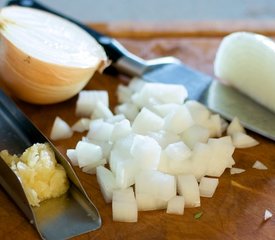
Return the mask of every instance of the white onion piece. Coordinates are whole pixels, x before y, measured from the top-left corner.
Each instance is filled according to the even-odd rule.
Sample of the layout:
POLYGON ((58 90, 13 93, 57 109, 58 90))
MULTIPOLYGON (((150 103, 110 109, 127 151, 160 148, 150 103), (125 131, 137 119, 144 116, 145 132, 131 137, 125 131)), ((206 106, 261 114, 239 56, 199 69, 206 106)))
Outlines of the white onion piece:
POLYGON ((198 124, 202 124, 207 120, 208 120, 211 114, 209 110, 202 104, 196 101, 192 100, 188 100, 185 104, 189 111, 191 115, 193 120, 198 124))
POLYGON ((66 154, 67 156, 70 160, 73 166, 78 166, 77 156, 76 151, 75 149, 67 149, 66 154))
POLYGON ((266 221, 271 218, 272 218, 273 215, 270 211, 266 209, 264 213, 264 221, 266 221))
POLYGON ((97 43, 97 41, 81 28, 65 19, 46 12, 30 8, 15 6, 1 8, 0 16, 1 22, 0 69, 3 79, 11 91, 19 98, 32 103, 43 104, 56 103, 67 99, 77 94, 88 82, 96 70, 106 66, 107 58, 102 46, 97 43))
POLYGON ((53 140, 58 140, 70 138, 73 134, 73 132, 69 125, 62 119, 60 117, 56 117, 53 124, 50 135, 50 138, 53 140))
POLYGON ((241 124, 238 118, 236 117, 234 117, 232 121, 230 123, 227 128, 227 135, 232 135, 237 132, 247 133, 246 132, 244 128, 241 124))
POLYGON ((78 98, 76 104, 76 115, 79 116, 86 117, 90 117, 96 107, 96 106, 99 101, 108 107, 109 105, 109 99, 107 91, 84 90, 83 90, 79 93, 78 98))
POLYGON ((214 169, 217 167, 214 165, 210 165, 210 162, 213 155, 212 156, 212 151, 211 147, 207 144, 201 143, 197 142, 199 143, 196 143, 193 149, 193 151, 191 159, 191 169, 189 173, 191 173, 195 176, 197 180, 199 180, 204 176, 205 176, 208 170, 208 168, 214 169))
POLYGON ((191 155, 192 154, 191 151, 187 145, 182 142, 175 142, 177 143, 172 143, 167 146, 164 150, 164 151, 169 158, 171 158, 171 160, 175 160, 175 161, 179 162, 183 160, 188 159, 191 155))
POLYGON ((117 114, 121 114, 125 115, 125 117, 131 121, 133 121, 136 117, 138 115, 139 111, 138 107, 135 104, 131 103, 125 103, 121 104, 115 107, 115 113, 117 114))
POLYGON ((228 166, 228 162, 229 160, 232 156, 235 149, 229 136, 225 137, 219 138, 218 139, 210 138, 208 142, 208 144, 211 149, 211 156, 209 159, 209 164, 208 168, 206 172, 206 175, 216 177, 220 177, 224 171, 228 166))
POLYGON ((105 119, 106 122, 114 124, 121 121, 126 119, 125 115, 121 114, 116 114, 118 115, 113 115, 112 117, 105 119))
POLYGON ((175 196, 176 196, 176 181, 174 176, 157 171, 151 170, 145 170, 138 173, 135 180, 135 190, 137 198, 138 208, 140 210, 152 210, 159 209, 159 207, 166 207, 165 205, 161 206, 160 202, 167 204, 168 200, 175 196), (149 197, 146 199, 153 199, 156 205, 152 204, 152 200, 147 202, 145 201, 140 202, 141 198, 139 198, 140 194, 142 196, 149 197))
POLYGON ((209 137, 221 137, 222 133, 222 122, 221 117, 217 114, 212 114, 206 121, 202 123, 202 126, 206 127, 209 131, 209 137))
POLYGON ((110 155, 110 151, 112 150, 112 143, 109 141, 104 141, 92 139, 86 138, 82 138, 82 141, 88 142, 98 146, 101 148, 102 152, 102 157, 106 159, 108 159, 110 155))
POLYGON ((230 173, 231 175, 238 174, 245 172, 247 170, 240 168, 233 167, 230 169, 230 173))
POLYGON ((100 118, 105 119, 110 118, 114 115, 113 114, 109 108, 105 104, 100 101, 97 101, 96 105, 91 117, 92 119, 96 119, 100 118))
POLYGON ((228 163, 227 168, 232 168, 233 165, 235 165, 235 161, 233 157, 232 156, 228 158, 228 163))
POLYGON ((160 160, 161 152, 161 148, 157 142, 152 138, 147 136, 137 135, 136 135, 133 140, 133 141, 132 145, 130 149, 130 153, 135 161, 138 163, 139 169, 139 170, 143 170, 147 169, 152 170, 156 170, 158 167, 160 160))
POLYGON ((164 130, 169 131, 176 134, 182 133, 184 130, 190 127, 194 124, 194 122, 190 113, 188 109, 185 105, 180 105, 180 106, 169 113, 164 119, 164 130))
POLYGON ((117 140, 127 136, 131 134, 132 130, 130 123, 128 119, 124 119, 120 121, 115 123, 111 134, 110 139, 112 142, 116 142, 117 140))
POLYGON ((117 187, 115 183, 115 178, 112 172, 108 169, 103 166, 99 166, 96 168, 96 172, 97 180, 98 182, 104 199, 106 203, 108 203, 112 202, 113 191, 117 189, 117 187))
POLYGON ((259 144, 259 142, 255 140, 255 139, 248 135, 244 133, 240 132, 234 132, 232 136, 233 145, 237 148, 247 148, 255 146, 259 144))
POLYGON ((157 131, 162 129, 164 124, 164 123, 163 119, 156 114, 144 107, 139 113, 134 120, 132 125, 132 129, 135 133, 142 134, 146 134, 152 131, 157 131))
POLYGON ((179 104, 171 103, 167 103, 165 104, 154 104, 156 105, 152 106, 152 110, 160 116, 163 117, 167 116, 167 115, 173 111, 177 111, 178 107, 180 106, 179 104))
POLYGON ((146 211, 159 210, 167 208, 167 201, 154 197, 150 194, 146 193, 140 193, 136 194, 136 199, 138 206, 138 211, 146 211))
POLYGON ((164 84, 162 83, 147 83, 143 85, 141 89, 132 96, 132 101, 136 104, 141 107, 145 107, 149 105, 150 105, 150 101, 154 98, 156 102, 163 103, 173 103, 182 104, 187 97, 187 91, 183 85, 164 84))
POLYGON ((190 149, 182 142, 175 142, 177 143, 172 143, 167 146, 163 151, 164 153, 167 157, 168 172, 172 174, 178 174, 183 173, 189 170, 189 167, 191 163, 189 163, 189 159, 192 153, 190 149))
POLYGON ((77 143, 76 150, 77 158, 79 166, 80 168, 93 164, 93 166, 96 166, 101 164, 102 156, 102 151, 100 147, 94 144, 82 141, 80 141, 77 143))
POLYGON ((94 121, 90 123, 90 128, 87 134, 88 139, 95 140, 104 141, 108 141, 112 138, 111 137, 114 127, 114 125, 100 120, 98 121, 94 121))
POLYGON ((117 92, 118 102, 120 103, 124 103, 129 102, 131 101, 131 97, 133 93, 133 91, 128 87, 124 85, 120 84, 119 84, 117 88, 117 92))
POLYGON ((103 158, 98 161, 90 163, 92 164, 87 165, 82 168, 82 171, 88 174, 94 175, 95 173, 96 175, 96 168, 99 166, 103 166, 107 163, 106 159, 103 158))
POLYGON ((211 198, 214 194, 218 185, 219 181, 217 178, 214 178, 202 177, 200 181, 199 188, 201 198, 202 197, 207 197, 211 198))
POLYGON ((185 201, 185 207, 189 208, 190 207, 199 207, 200 205, 200 199, 199 186, 197 181, 194 175, 188 174, 184 175, 179 175, 177 176, 178 190, 179 194, 184 197, 185 201))
POLYGON ((162 130, 155 132, 149 132, 148 135, 149 136, 155 139, 161 147, 163 149, 167 147, 170 144, 180 141, 180 136, 176 134, 162 130))
POLYGON ((214 63, 214 69, 215 75, 235 87, 239 90, 273 111, 275 111, 275 104, 274 106, 275 98, 274 92, 275 86, 275 71, 274 67, 275 63, 275 44, 273 40, 262 35, 246 32, 235 32, 225 37, 222 41, 217 51, 214 63))
POLYGON ((257 160, 253 165, 252 168, 254 168, 260 170, 267 170, 268 169, 267 166, 266 166, 261 162, 257 160))
POLYGON ((199 142, 204 143, 206 143, 210 136, 210 132, 208 128, 202 126, 197 124, 195 124, 183 131, 181 135, 182 139, 186 144, 189 148, 193 149, 194 145, 199 142))
POLYGON ((183 196, 175 196, 169 200, 168 203, 166 213, 170 214, 183 215, 184 213, 184 211, 185 201, 183 196))
POLYGON ((140 91, 141 88, 142 90, 142 88, 146 83, 145 81, 137 77, 134 77, 130 82, 128 86, 129 89, 134 93, 140 91))
POLYGON ((83 132, 89 130, 89 126, 90 126, 91 119, 87 118, 82 118, 80 119, 70 128, 74 131, 79 132, 83 132))
POLYGON ((137 203, 134 195, 133 188, 130 188, 122 190, 117 190, 113 191, 112 207, 112 211, 113 221, 126 222, 137 222, 138 218, 138 212, 137 203))

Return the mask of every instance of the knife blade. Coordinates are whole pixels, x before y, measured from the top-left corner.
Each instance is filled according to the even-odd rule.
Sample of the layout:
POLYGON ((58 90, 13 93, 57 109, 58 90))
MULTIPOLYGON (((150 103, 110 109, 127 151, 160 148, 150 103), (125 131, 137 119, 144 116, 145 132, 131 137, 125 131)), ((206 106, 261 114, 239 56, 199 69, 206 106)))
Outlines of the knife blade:
POLYGON ((73 19, 55 11, 43 5, 36 1, 30 0, 26 1, 22 0, 11 0, 7 5, 17 5, 35 8, 55 14, 64 18, 76 24, 85 30, 97 40, 103 47, 112 63, 112 67, 122 73, 132 77, 137 76, 146 81, 153 82, 171 83, 184 85, 188 92, 188 98, 199 101, 205 105, 214 112, 218 113, 223 117, 231 121, 236 115, 246 128, 275 141, 275 114, 257 103, 252 99, 245 96, 236 90, 228 86, 221 84, 210 76, 200 72, 185 65, 178 59, 171 57, 160 58, 151 60, 145 60, 131 53, 127 50, 116 40, 100 33, 85 25, 73 19))

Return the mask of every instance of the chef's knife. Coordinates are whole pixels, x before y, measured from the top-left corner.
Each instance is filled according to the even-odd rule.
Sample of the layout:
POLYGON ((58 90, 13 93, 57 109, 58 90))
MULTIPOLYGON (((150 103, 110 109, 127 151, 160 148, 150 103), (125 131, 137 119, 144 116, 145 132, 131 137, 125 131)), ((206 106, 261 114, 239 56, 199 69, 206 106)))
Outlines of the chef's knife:
POLYGON ((17 5, 35 8, 56 14, 73 22, 85 30, 95 38, 104 48, 109 58, 112 62, 112 66, 120 72, 131 77, 137 76, 146 81, 155 82, 183 84, 188 91, 189 97, 187 98, 200 101, 213 111, 218 113, 225 118, 230 120, 237 116, 245 127, 270 139, 275 140, 275 114, 271 112, 251 99, 243 95, 236 90, 228 86, 223 85, 216 81, 211 77, 195 70, 185 65, 178 59, 171 57, 162 58, 151 60, 145 60, 140 58, 126 50, 118 41, 100 33, 79 22, 50 9, 35 1, 29 0, 13 0, 8 2, 8 5, 17 5))

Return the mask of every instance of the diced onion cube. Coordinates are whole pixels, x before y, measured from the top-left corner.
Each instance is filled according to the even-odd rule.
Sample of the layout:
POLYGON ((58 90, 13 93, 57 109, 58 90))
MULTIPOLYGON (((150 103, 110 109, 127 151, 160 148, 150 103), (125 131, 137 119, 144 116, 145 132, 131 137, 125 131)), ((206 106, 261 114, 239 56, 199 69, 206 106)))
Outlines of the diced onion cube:
POLYGON ((202 177, 200 181, 199 188, 201 198, 202 197, 207 197, 211 198, 214 194, 218 185, 219 181, 217 178, 202 177))
POLYGON ((66 153, 71 162, 73 166, 78 166, 78 163, 76 151, 75 149, 67 149, 66 153))
POLYGON ((106 203, 108 203, 112 202, 113 191, 117 189, 116 183, 115 182, 115 178, 112 172, 108 169, 103 166, 99 166, 96 168, 96 172, 97 180, 99 184, 101 191, 102 194, 106 203))
POLYGON ((135 189, 137 200, 139 210, 153 210, 161 208, 166 208, 168 200, 175 196, 176 196, 176 182, 174 176, 157 171, 151 170, 145 170, 140 172, 136 177, 135 184, 135 189))
POLYGON ((91 116, 92 119, 96 119, 100 118, 105 119, 109 118, 113 116, 113 114, 109 108, 105 104, 100 101, 98 101, 95 106, 94 110, 91 116))
POLYGON ((163 126, 164 122, 163 119, 156 114, 146 108, 143 108, 136 117, 133 122, 132 127, 132 128, 135 133, 142 134, 147 134, 148 132, 161 130, 163 126))
POLYGON ((232 135, 237 132, 240 132, 245 133, 245 129, 244 128, 241 124, 238 118, 236 117, 235 116, 229 125, 228 124, 227 131, 227 135, 232 135))
POLYGON ((127 189, 121 190, 117 190, 113 191, 112 208, 113 221, 126 222, 137 222, 138 218, 138 214, 137 203, 134 195, 133 188, 129 188, 127 189))
POLYGON ((53 140, 58 140, 70 138, 73 134, 73 132, 69 125, 62 119, 61 118, 57 116, 54 121, 52 129, 50 134, 50 138, 53 140))
POLYGON ((184 213, 184 207, 185 203, 184 198, 183 196, 175 196, 169 200, 168 203, 166 213, 170 214, 183 215, 184 213))
POLYGON ((76 115, 79 116, 86 117, 90 117, 93 112, 95 108, 97 103, 100 101, 106 106, 108 107, 109 103, 109 101, 108 92, 106 91, 85 90, 84 90, 83 90, 79 93, 78 98, 76 104, 76 115))
POLYGON ((178 191, 180 195, 184 197, 185 201, 185 207, 189 208, 190 207, 199 207, 200 205, 200 197, 199 186, 197 181, 194 175, 188 174, 184 175, 178 175, 177 177, 178 187, 178 191))
POLYGON ((83 118, 79 119, 72 127, 72 130, 78 132, 83 132, 89 130, 90 121, 92 121, 88 118, 83 118))
POLYGON ((94 164, 96 167, 96 165, 102 158, 102 151, 100 147, 94 144, 82 141, 79 141, 76 147, 77 160, 78 160, 79 167, 84 167, 88 165, 94 164))
POLYGON ((191 115, 185 105, 181 105, 175 110, 170 112, 164 119, 164 129, 171 132, 178 134, 183 132, 186 129, 190 127, 194 124, 194 122, 191 115))

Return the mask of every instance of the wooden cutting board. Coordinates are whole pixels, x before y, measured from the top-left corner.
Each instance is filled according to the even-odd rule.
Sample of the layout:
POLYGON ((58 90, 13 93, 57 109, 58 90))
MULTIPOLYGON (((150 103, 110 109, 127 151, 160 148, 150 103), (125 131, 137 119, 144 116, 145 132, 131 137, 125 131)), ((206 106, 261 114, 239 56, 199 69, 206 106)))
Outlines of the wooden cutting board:
MULTIPOLYGON (((236 167, 245 168, 246 172, 236 175, 230 175, 228 169, 220 178, 220 183, 213 198, 202 198, 200 208, 185 209, 184 216, 169 215, 162 211, 139 212, 139 218, 138 223, 121 223, 112 221, 111 205, 104 202, 94 175, 83 174, 76 166, 75 170, 88 194, 99 210, 103 223, 99 230, 76 237, 75 239, 94 239, 99 240, 114 239, 121 240, 127 239, 131 240, 194 239, 221 239, 225 240, 240 239, 275 239, 275 217, 264 223, 263 219, 264 211, 268 209, 275 214, 275 146, 273 142, 258 135, 250 133, 261 143, 257 146, 249 149, 236 150, 234 156, 236 167), (267 166, 269 170, 256 170, 251 167, 256 160, 260 160, 267 166), (196 220, 193 215, 199 212, 203 212, 202 217, 196 220)), ((126 23, 100 24, 92 25, 97 29, 116 38, 135 54, 147 59, 170 55, 180 58, 183 62, 213 76, 213 61, 216 51, 223 36, 233 31, 245 30, 263 33, 271 37, 275 37, 275 22, 207 22, 199 23, 185 22, 170 24, 132 24, 126 23)), ((0 187, 0 239, 38 239, 39 237, 34 228, 28 222, 20 211, 0 187)), ((37 106, 25 103, 15 99, 16 103, 48 138, 55 117, 59 116, 72 125, 76 120, 75 111, 76 96, 68 101, 58 104, 46 106, 37 106)), ((111 76, 96 74, 85 89, 99 89, 108 90, 110 97, 110 104, 113 108, 117 104, 116 93, 116 87, 122 80, 121 76, 111 76)), ((75 134, 71 139, 53 142, 64 155, 67 148, 74 148, 77 142, 81 138, 82 134, 75 134)))

